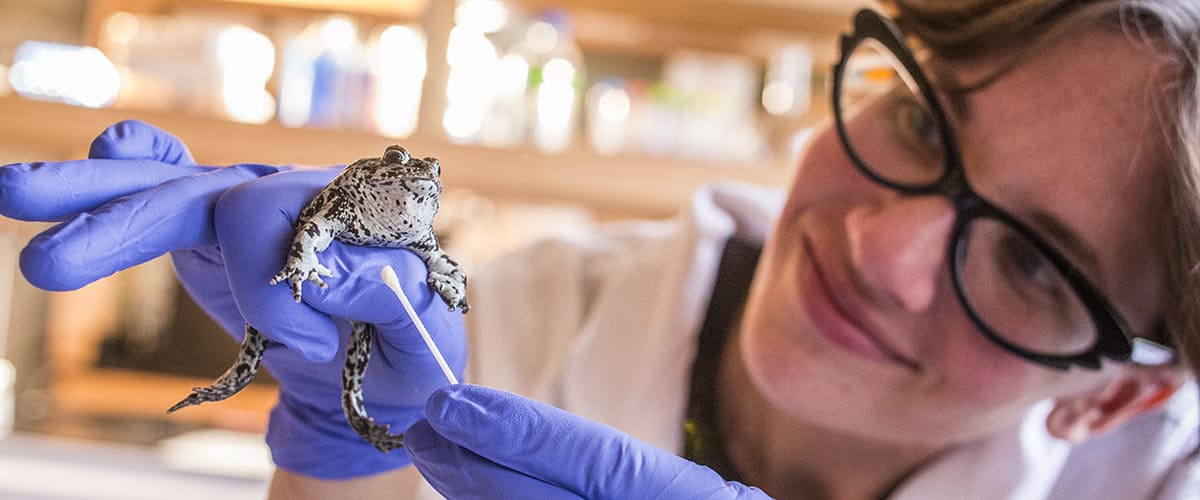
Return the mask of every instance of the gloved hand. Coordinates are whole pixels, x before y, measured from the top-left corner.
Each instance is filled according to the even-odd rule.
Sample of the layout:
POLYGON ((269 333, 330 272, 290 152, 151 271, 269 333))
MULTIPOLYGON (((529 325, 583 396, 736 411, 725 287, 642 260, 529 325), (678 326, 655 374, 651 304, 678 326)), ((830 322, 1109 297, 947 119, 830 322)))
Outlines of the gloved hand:
POLYGON ((461 377, 466 357, 465 334, 460 310, 450 311, 444 301, 427 286, 425 264, 413 253, 405 249, 371 248, 335 242, 318 257, 335 275, 325 278, 327 289, 304 282, 303 303, 297 305, 287 284, 269 285, 270 278, 284 265, 299 210, 331 179, 328 171, 294 171, 265 177, 235 186, 220 198, 215 213, 217 235, 235 300, 245 319, 271 339, 262 361, 281 382, 280 402, 272 411, 267 440, 278 466, 313 477, 336 479, 376 473, 409 463, 406 453, 381 453, 363 440, 348 426, 340 405, 341 379, 350 324, 344 318, 373 323, 378 330, 364 384, 366 410, 379 423, 392 425, 392 432, 399 432, 421 417, 429 393, 448 383, 416 329, 380 276, 380 268, 390 264, 399 276, 403 290, 456 374, 461 377), (307 362, 300 354, 309 353, 311 358, 328 362, 307 362))
POLYGON ((0 168, 0 214, 24 221, 66 221, 36 236, 21 254, 21 270, 32 284, 48 290, 70 290, 170 251, 181 282, 198 304, 239 341, 247 319, 272 341, 263 362, 281 383, 280 402, 272 412, 268 436, 278 466, 321 479, 373 474, 408 463, 404 453, 382 454, 362 441, 347 425, 339 404, 341 371, 347 329, 344 317, 378 324, 373 361, 363 385, 369 413, 379 421, 401 428, 418 419, 427 393, 442 383, 441 374, 393 295, 381 282, 378 269, 386 262, 395 268, 405 290, 451 364, 460 374, 465 362, 465 343, 460 313, 451 313, 426 286, 424 265, 410 251, 353 247, 335 242, 320 258, 339 275, 326 280, 330 288, 305 290, 305 304, 294 304, 287 286, 269 287, 268 278, 281 268, 293 221, 301 206, 338 172, 334 168, 270 176, 222 198, 231 187, 287 169, 263 165, 242 165, 220 168, 193 165, 192 157, 178 139, 141 122, 123 122, 110 127, 91 145, 90 160, 10 165, 0 168))
POLYGON ((196 166, 186 147, 178 139, 143 122, 125 121, 109 127, 92 142, 88 160, 44 163, 20 163, 0 167, 0 214, 19 220, 64 222, 36 236, 21 253, 20 266, 27 279, 36 286, 53 291, 73 290, 125 268, 137 265, 172 250, 180 271, 190 288, 211 315, 221 318, 226 326, 240 321, 231 301, 220 305, 204 298, 230 297, 229 288, 224 279, 207 280, 224 274, 211 217, 218 196, 230 187, 247 180, 279 171, 278 167, 262 165, 242 165, 226 168, 196 166))
POLYGON ((770 498, 758 489, 723 480, 716 472, 640 441, 617 430, 522 396, 478 386, 459 384, 434 391, 426 407, 426 418, 407 429, 405 447, 419 471, 438 491, 449 498, 626 499, 763 499, 770 498))

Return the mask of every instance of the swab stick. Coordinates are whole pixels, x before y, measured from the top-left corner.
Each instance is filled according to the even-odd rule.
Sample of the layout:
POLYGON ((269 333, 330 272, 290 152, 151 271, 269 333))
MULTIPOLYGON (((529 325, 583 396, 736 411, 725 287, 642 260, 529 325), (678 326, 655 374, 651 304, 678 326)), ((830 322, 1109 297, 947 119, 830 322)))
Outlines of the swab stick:
POLYGON ((409 300, 401 288, 396 274, 390 265, 384 265, 381 271, 381 276, 386 284, 396 295, 408 315, 413 322, 450 384, 458 384, 459 382, 450 368, 421 320, 416 313, 409 300))

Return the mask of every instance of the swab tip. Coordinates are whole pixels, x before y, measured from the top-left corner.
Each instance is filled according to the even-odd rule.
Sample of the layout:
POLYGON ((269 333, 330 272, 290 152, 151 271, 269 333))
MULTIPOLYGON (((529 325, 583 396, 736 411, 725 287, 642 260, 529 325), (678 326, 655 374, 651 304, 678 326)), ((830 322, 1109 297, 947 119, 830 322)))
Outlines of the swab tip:
POLYGON ((398 277, 393 268, 389 265, 384 265, 381 270, 381 276, 387 286, 393 289, 399 289, 399 282, 398 277))

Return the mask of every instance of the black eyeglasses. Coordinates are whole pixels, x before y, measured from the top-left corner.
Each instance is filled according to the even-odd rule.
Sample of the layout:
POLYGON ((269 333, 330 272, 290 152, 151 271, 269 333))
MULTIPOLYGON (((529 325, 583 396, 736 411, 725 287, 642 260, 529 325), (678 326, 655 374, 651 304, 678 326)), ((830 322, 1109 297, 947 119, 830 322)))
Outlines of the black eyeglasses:
POLYGON ((1077 366, 1099 370, 1102 358, 1145 364, 1161 364, 1174 361, 1172 349, 1133 335, 1122 317, 1063 255, 1012 215, 978 195, 968 183, 954 135, 933 90, 895 23, 875 11, 862 9, 855 17, 854 33, 841 39, 841 58, 834 67, 832 97, 837 132, 848 155, 863 174, 875 182, 908 195, 944 195, 952 201, 957 214, 949 249, 954 288, 969 317, 984 335, 1013 354, 1034 362, 1061 369, 1077 366))

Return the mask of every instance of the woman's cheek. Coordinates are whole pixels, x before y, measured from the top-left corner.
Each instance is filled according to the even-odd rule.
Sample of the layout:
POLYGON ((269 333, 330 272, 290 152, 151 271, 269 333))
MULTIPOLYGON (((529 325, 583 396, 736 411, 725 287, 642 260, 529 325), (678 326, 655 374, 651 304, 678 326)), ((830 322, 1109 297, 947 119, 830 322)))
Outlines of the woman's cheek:
POLYGON ((965 408, 984 413, 1026 406, 1045 397, 1051 384, 1059 375, 1057 370, 1042 367, 1013 355, 985 339, 977 332, 964 332, 963 335, 973 335, 980 338, 974 339, 968 337, 950 344, 950 351, 946 355, 948 397, 959 401, 965 408))
POLYGON ((864 187, 869 187, 869 181, 860 175, 845 152, 832 128, 825 128, 814 136, 812 141, 800 157, 785 210, 793 209, 816 199, 828 197, 838 197, 849 189, 861 191, 864 187))

